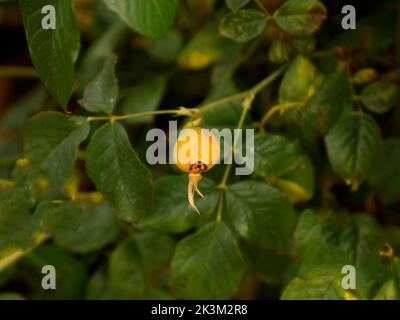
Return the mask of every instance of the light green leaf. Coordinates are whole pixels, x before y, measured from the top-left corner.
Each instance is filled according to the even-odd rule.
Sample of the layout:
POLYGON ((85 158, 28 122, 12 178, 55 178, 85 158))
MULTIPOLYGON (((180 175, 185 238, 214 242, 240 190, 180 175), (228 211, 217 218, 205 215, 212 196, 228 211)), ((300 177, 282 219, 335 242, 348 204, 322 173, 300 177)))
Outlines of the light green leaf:
POLYGON ((116 104, 118 95, 118 82, 115 73, 115 69, 118 59, 116 55, 112 54, 104 60, 102 67, 92 81, 86 87, 83 98, 79 101, 80 105, 90 112, 111 114, 116 104))
MULTIPOLYGON (((133 88, 126 92, 122 104, 123 114, 129 114, 153 111, 157 109, 161 102, 164 94, 166 90, 167 82, 166 77, 160 76, 153 79, 147 81, 133 88)), ((128 119, 129 123, 134 124, 146 123, 151 122, 153 116, 145 116, 141 117, 128 119)))
POLYGON ((277 64, 285 62, 289 60, 290 58, 291 49, 287 42, 281 39, 277 38, 273 40, 271 46, 268 52, 268 59, 273 63, 277 63, 277 64))
POLYGON ((219 20, 212 20, 196 33, 184 47, 180 53, 178 59, 178 64, 185 69, 196 70, 202 70, 219 61, 225 60, 237 49, 238 45, 234 42, 219 35, 218 30, 219 20))
POLYGON ((63 230, 62 234, 57 234, 55 238, 56 243, 61 246, 66 248, 71 251, 79 253, 89 253, 100 249, 114 241, 120 233, 122 225, 121 221, 116 218, 110 207, 106 204, 103 204, 93 207, 86 208, 80 218, 75 229, 68 231, 63 230))
POLYGON ((90 177, 93 181, 98 189, 105 195, 112 206, 116 209, 123 219, 129 222, 136 222, 149 208, 153 193, 153 186, 150 173, 146 166, 141 162, 131 145, 125 130, 119 123, 107 123, 97 130, 93 136, 87 149, 87 170, 90 177))
POLYGON ((313 274, 305 278, 303 277, 295 277, 284 290, 281 296, 280 300, 344 300, 346 292, 341 287, 340 280, 343 275, 339 272, 321 272, 321 270, 315 269, 313 274))
POLYGON ((159 179, 155 183, 155 195, 154 204, 147 215, 142 220, 138 227, 143 230, 148 230, 166 233, 180 233, 184 232, 210 216, 216 207, 218 199, 218 191, 214 182, 204 177, 199 184, 199 188, 205 196, 204 200, 200 198, 196 199, 196 204, 201 214, 199 215, 192 210, 188 202, 187 192, 188 180, 187 176, 179 175, 181 176, 165 176, 159 179))
POLYGON ((289 240, 294 229, 296 219, 294 210, 286 199, 281 195, 277 189, 261 182, 253 181, 244 181, 229 186, 226 195, 226 213, 237 232, 251 244, 255 244, 263 248, 273 248, 280 252, 285 252, 288 247, 289 240))
POLYGON ((255 138, 255 144, 254 151, 249 154, 249 157, 254 157, 254 171, 255 175, 265 178, 269 182, 275 184, 292 202, 307 201, 313 196, 315 185, 314 178, 314 170, 313 165, 309 157, 300 146, 290 141, 282 136, 271 134, 258 134, 255 138))
POLYGON ((361 93, 361 100, 365 107, 369 110, 378 114, 387 112, 394 106, 400 95, 400 91, 397 84, 389 81, 377 81, 370 84, 363 89, 361 93))
POLYGON ((305 104, 311 96, 313 96, 321 84, 323 79, 321 74, 312 63, 312 62, 302 55, 298 55, 291 63, 282 80, 279 91, 279 104, 296 103, 305 104))
POLYGON ((85 140, 88 135, 90 126, 85 118, 77 116, 70 116, 55 112, 42 112, 30 119, 27 125, 25 133, 25 148, 26 156, 36 168, 40 169, 42 174, 49 179, 55 186, 59 186, 69 178, 72 174, 74 163, 76 157, 78 146, 85 140))
POLYGON ((345 179, 346 183, 351 184, 355 191, 369 174, 372 168, 380 147, 381 137, 379 128, 374 119, 368 115, 364 114, 353 114, 344 118, 340 121, 330 130, 325 138, 328 156, 331 164, 335 172, 345 179))
POLYGON ((359 70, 354 74, 353 78, 353 82, 356 84, 366 84, 374 80, 375 80, 378 75, 376 70, 372 68, 364 68, 359 70))
POLYGON ((246 42, 256 37, 262 33, 265 29, 267 20, 265 15, 261 12, 257 10, 251 9, 243 9, 236 12, 229 13, 222 18, 219 29, 221 34, 226 37, 239 42, 246 42))
POLYGON ((384 284, 380 290, 376 295, 374 298, 374 300, 399 300, 400 298, 399 294, 397 292, 394 280, 389 280, 384 284))
POLYGON ((175 17, 178 5, 178 0, 103 0, 108 7, 113 11, 127 24, 134 30, 148 37, 155 38, 164 36, 172 25, 175 17))
POLYGON ((226 4, 227 7, 232 10, 235 11, 243 7, 249 3, 251 1, 249 0, 225 0, 226 4))
POLYGON ((80 48, 80 35, 75 16, 72 2, 67 0, 21 0, 19 3, 21 10, 29 49, 32 61, 42 81, 61 106, 66 109, 70 98, 74 81, 74 65, 77 59, 80 48), (42 19, 46 16, 40 12, 45 5, 51 5, 55 7, 56 11, 56 29, 50 29, 46 30, 42 28, 42 19))
POLYGON ((18 293, 10 292, 5 292, 0 294, 0 300, 25 300, 25 297, 18 293))
POLYGON ((299 36, 309 35, 315 32, 326 18, 327 11, 324 5, 320 2, 316 0, 288 0, 283 3, 275 13, 274 16, 276 22, 280 28, 292 35, 299 36))
POLYGON ((171 266, 173 283, 176 288, 178 297, 189 299, 229 299, 237 290, 244 272, 244 261, 242 255, 234 237, 229 229, 224 223, 213 222, 205 226, 196 233, 184 238, 177 246, 175 255, 171 266))

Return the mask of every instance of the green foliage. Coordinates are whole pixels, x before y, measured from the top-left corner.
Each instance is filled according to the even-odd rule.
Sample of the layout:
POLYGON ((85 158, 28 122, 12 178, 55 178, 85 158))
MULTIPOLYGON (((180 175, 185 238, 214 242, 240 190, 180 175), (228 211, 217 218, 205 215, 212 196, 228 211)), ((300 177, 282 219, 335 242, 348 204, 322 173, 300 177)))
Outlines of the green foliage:
POLYGON ((372 298, 380 287, 384 285, 391 273, 388 267, 378 256, 379 230, 373 220, 364 215, 356 215, 352 216, 329 214, 319 215, 309 210, 302 213, 295 234, 295 252, 300 261, 298 269, 298 276, 289 283, 282 295, 282 299, 351 299, 357 298, 368 299, 372 298), (343 277, 342 270, 343 265, 353 265, 357 271, 357 290, 348 291, 342 288, 341 283, 343 277))
POLYGON ((183 48, 178 57, 178 64, 183 67, 188 69, 201 70, 223 59, 223 58, 232 54, 236 47, 235 43, 227 39, 222 39, 218 32, 219 21, 216 19, 209 22, 195 34, 183 48))
POLYGON ((369 175, 379 151, 381 139, 379 128, 373 118, 368 115, 362 114, 353 114, 346 117, 335 125, 325 138, 328 156, 333 168, 347 183, 352 185, 356 190, 362 181, 369 175))
MULTIPOLYGON (((20 0, 18 5, 0 5, 0 16, 14 15, 16 35, 26 33, 27 48, 4 47, 5 66, 14 61, 32 61, 33 67, 0 67, 0 271, 0 299, 400 299, 400 230, 399 226, 400 182, 399 44, 396 33, 397 18, 387 0, 357 12, 357 29, 343 32, 340 23, 341 15, 333 3, 310 0, 266 1, 235 0, 217 1, 138 0, 72 1, 66 0, 20 0), (201 127, 235 133, 234 129, 254 129, 254 145, 240 149, 237 144, 234 164, 221 163, 202 173, 198 187, 204 197, 196 193, 194 200, 201 214, 193 211, 188 201, 188 173, 179 171, 174 164, 149 164, 146 159, 149 143, 147 133, 154 128, 168 130, 170 120, 178 120, 178 128, 201 127), (53 265, 57 272, 57 290, 42 290, 40 283, 43 265, 53 265), (53 5, 56 9, 57 29, 42 30, 43 5, 53 5), (345 289, 342 284, 345 265, 355 266, 356 289, 345 289), (255 166, 248 176, 234 175, 242 160, 255 166), (14 77, 28 77, 30 81, 9 81, 14 77)), ((233 153, 223 137, 220 152, 233 153)), ((165 142, 173 142, 166 131, 165 142)))
POLYGON ((400 188, 399 184, 400 180, 400 167, 397 165, 400 160, 400 140, 396 138, 391 138, 383 141, 381 151, 377 157, 378 158, 372 170, 371 171, 369 181, 372 187, 377 193, 378 196, 382 202, 389 205, 396 203, 400 195, 400 188), (388 181, 392 181, 389 185, 388 181))
POLYGON ((243 7, 251 1, 249 0, 225 0, 227 7, 234 11, 239 9, 243 7))
MULTIPOLYGON (((123 114, 129 114, 153 111, 158 108, 160 103, 166 90, 167 81, 165 77, 161 76, 156 78, 149 80, 139 85, 134 87, 127 92, 125 96, 124 100, 122 104, 123 114)), ((139 118, 134 118, 127 120, 131 123, 134 124, 151 122, 152 118, 151 116, 147 116, 139 118)))
POLYGON ((220 33, 224 36, 231 39, 235 40, 239 42, 246 42, 252 39, 262 33, 265 28, 266 24, 266 18, 264 14, 260 11, 254 10, 248 9, 250 10, 242 10, 235 12, 227 14, 221 21, 220 28, 220 33))
POLYGON ((295 214, 292 208, 286 199, 274 188, 260 182, 251 181, 234 184, 229 187, 226 197, 226 202, 227 214, 238 233, 252 244, 266 248, 273 248, 279 251, 286 251, 289 238, 293 230, 295 222, 295 214), (269 233, 264 231, 269 229, 269 233))
POLYGON ((143 233, 128 239, 119 246, 113 253, 110 260, 110 276, 109 289, 114 298, 122 299, 143 298, 146 292, 150 290, 152 282, 157 281, 160 272, 170 263, 175 247, 175 243, 173 239, 164 235, 149 233, 143 233), (154 256, 153 252, 160 252, 154 256))
POLYGON ((114 242, 120 233, 122 225, 121 221, 117 218, 110 207, 105 204, 100 204, 102 205, 89 206, 89 208, 84 208, 85 212, 79 216, 78 220, 75 228, 68 230, 63 229, 62 233, 56 234, 55 240, 57 244, 73 252, 82 253, 87 253, 97 251, 107 245, 114 242))
POLYGON ((117 55, 111 55, 107 58, 106 58, 102 67, 96 76, 87 86, 84 93, 84 96, 80 103, 84 108, 93 113, 106 113, 108 114, 112 112, 117 101, 118 91, 118 83, 115 74, 115 68, 117 61, 117 55))
POLYGON ((61 106, 66 109, 70 98, 74 81, 74 65, 78 57, 80 46, 80 35, 71 1, 59 0, 42 0, 34 1, 24 0, 19 3, 21 8, 29 49, 32 61, 41 79, 61 106), (55 7, 56 11, 56 20, 59 26, 54 29, 46 30, 42 29, 42 23, 43 15, 40 14, 42 9, 46 5, 51 5, 55 7), (63 32, 68 29, 67 33, 63 32))
POLYGON ((184 176, 165 176, 155 181, 155 196, 154 203, 149 212, 142 220, 140 224, 141 229, 155 231, 163 233, 180 233, 185 232, 211 215, 217 206, 218 195, 215 189, 216 185, 213 181, 204 178, 201 185, 202 192, 207 195, 207 199, 201 199, 196 203, 202 215, 193 215, 193 211, 188 204, 187 199, 187 189, 188 179, 184 176))
POLYGON ((53 183, 58 186, 65 182, 72 174, 74 162, 77 154, 77 150, 81 142, 88 136, 89 130, 89 125, 85 118, 78 116, 69 116, 59 113, 50 111, 40 113, 31 118, 27 125, 25 133, 25 148, 26 156, 33 166, 39 170, 43 176, 47 178, 53 183))
POLYGON ((317 0, 288 0, 277 10, 274 16, 276 22, 280 27, 291 35, 300 36, 309 35, 315 32, 320 26, 323 21, 326 17, 326 9, 324 5, 317 0))
POLYGON ((151 179, 151 174, 138 157, 131 145, 125 130, 119 123, 108 123, 99 128, 92 137, 87 150, 87 169, 89 175, 96 185, 99 190, 107 197, 110 203, 122 216, 124 220, 133 222, 138 220, 147 210, 151 202, 153 190, 153 185, 151 179), (137 181, 133 185, 131 181, 137 181))
POLYGON ((255 145, 254 152, 248 156, 254 156, 255 163, 254 174, 263 178, 270 182, 275 184, 292 202, 305 201, 309 200, 313 196, 314 190, 314 168, 308 156, 300 146, 291 142, 284 137, 272 134, 258 134, 255 139, 255 145))
POLYGON ((361 100, 367 109, 373 112, 378 113, 384 113, 388 111, 392 107, 393 107, 400 94, 399 88, 395 83, 387 81, 378 81, 372 83, 365 87, 361 93, 361 100))
POLYGON ((229 298, 237 289, 244 271, 244 261, 236 241, 230 229, 223 223, 214 222, 205 226, 196 233, 184 239, 178 243, 173 261, 171 266, 172 272, 173 282, 179 296, 188 299, 202 299, 206 298, 219 299, 229 298))
POLYGON ((154 38, 165 35, 172 24, 174 20, 178 4, 178 0, 153 0, 149 1, 145 0, 103 0, 107 6, 119 16, 121 20, 130 26, 134 30, 146 36, 154 38))

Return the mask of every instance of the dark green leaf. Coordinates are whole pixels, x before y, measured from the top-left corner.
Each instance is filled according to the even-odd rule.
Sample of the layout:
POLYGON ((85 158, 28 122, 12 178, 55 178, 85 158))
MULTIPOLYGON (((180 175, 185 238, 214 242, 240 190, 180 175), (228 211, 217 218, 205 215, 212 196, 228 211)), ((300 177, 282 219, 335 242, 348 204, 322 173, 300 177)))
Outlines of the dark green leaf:
POLYGON ((229 13, 221 19, 220 28, 220 33, 224 36, 233 40, 240 42, 246 42, 256 37, 261 34, 264 30, 267 22, 266 17, 262 12, 252 9, 245 9, 235 12, 229 13))
POLYGON ((43 86, 39 86, 39 87, 30 92, 25 96, 21 99, 11 105, 9 111, 4 115, 0 121, 0 125, 1 131, 12 130, 17 130, 22 129, 26 122, 30 114, 38 110, 43 104, 45 100, 46 96, 46 92, 43 86))
POLYGON ((58 247, 46 244, 44 244, 33 251, 21 260, 19 265, 22 274, 26 274, 26 281, 29 286, 33 288, 40 286, 40 280, 42 275, 43 277, 42 270, 43 266, 48 265, 54 266, 56 270, 56 290, 34 290, 29 298, 41 300, 46 299, 52 299, 56 300, 61 299, 82 299, 84 295, 85 286, 87 279, 87 272, 84 263, 77 259, 58 247), (37 276, 31 276, 34 275, 39 275, 39 282, 37 276))
POLYGON ((253 245, 247 244, 243 247, 243 252, 249 262, 250 266, 250 270, 255 273, 258 279, 265 283, 269 285, 275 286, 280 285, 285 281, 286 275, 290 261, 290 256, 287 254, 281 254, 273 250, 263 249, 253 245))
POLYGON ((108 7, 113 11, 126 23, 134 30, 148 37, 155 38, 164 36, 172 25, 175 17, 178 5, 178 0, 103 0, 108 7))
POLYGON ((320 26, 323 21, 326 17, 326 8, 322 3, 316 0, 288 0, 282 4, 280 8, 275 12, 274 17, 277 24, 285 31, 292 35, 299 36, 309 35, 315 32, 320 26))
POLYGON ((88 282, 86 290, 85 299, 90 300, 104 300, 111 299, 112 295, 108 287, 108 270, 106 265, 102 265, 96 270, 95 270, 88 282))
POLYGON ((146 215, 139 225, 140 229, 149 230, 167 233, 179 233, 184 232, 204 220, 211 215, 216 207, 218 199, 218 192, 215 183, 208 179, 203 178, 199 185, 199 188, 205 196, 205 200, 200 198, 196 199, 196 204, 201 214, 199 215, 192 210, 188 202, 187 192, 188 180, 187 176, 166 176, 159 179, 155 182, 155 198, 154 204, 148 215, 146 215))
POLYGON ((117 101, 118 93, 118 82, 115 73, 115 69, 117 62, 117 56, 113 54, 104 60, 103 65, 95 77, 86 87, 83 98, 79 102, 84 108, 91 112, 98 113, 102 113, 111 114, 117 101))
POLYGON ((123 219, 129 222, 136 222, 149 208, 153 193, 153 186, 150 173, 146 166, 141 162, 131 145, 125 130, 119 123, 107 123, 97 130, 93 136, 87 150, 87 168, 89 176, 93 180, 97 187, 108 199, 111 205, 116 209, 123 219))
POLYGON ((122 243, 113 253, 110 260, 110 289, 114 298, 125 299, 143 298, 146 293, 150 288, 152 282, 169 263, 172 257, 175 243, 170 237, 163 235, 151 233, 140 233, 122 243))
POLYGON ((103 34, 92 43, 85 53, 82 59, 81 67, 79 71, 79 89, 81 94, 88 84, 96 75, 98 73, 99 67, 104 61, 108 57, 113 54, 117 46, 123 38, 122 36, 126 30, 125 26, 121 23, 114 23, 103 34))
POLYGON ((379 155, 376 163, 370 175, 369 181, 373 189, 377 192, 380 199, 383 203, 388 205, 396 203, 400 197, 400 165, 399 167, 400 159, 400 139, 392 138, 384 141, 382 145, 382 150, 379 155))
POLYGON ((239 287, 244 270, 244 260, 234 237, 229 229, 224 223, 213 222, 207 225, 194 234, 187 237, 178 243, 173 261, 171 266, 172 270, 173 283, 176 288, 178 296, 187 299, 226 299, 232 296, 239 287))
POLYGON ((302 278, 295 278, 284 291, 282 298, 287 299, 351 299, 355 297, 367 299, 373 297, 389 276, 389 269, 383 263, 378 255, 379 237, 379 231, 374 221, 365 215, 340 215, 336 214, 318 215, 309 210, 301 214, 295 234, 295 252, 300 261, 299 276, 302 278), (356 270, 356 291, 346 291, 340 286, 343 278, 342 269, 344 265, 353 265, 356 270))
POLYGON ((54 203, 51 201, 44 201, 40 203, 35 211, 34 216, 38 220, 40 229, 43 232, 50 235, 62 235, 69 232, 73 231, 77 229, 79 225, 79 221, 82 215, 82 211, 80 207, 76 203, 65 201, 61 203, 54 203))
MULTIPOLYGON (((242 108, 241 101, 233 101, 202 112, 202 126, 206 128, 223 130, 225 128, 235 129, 242 113, 242 108)), ((207 104, 227 97, 239 93, 239 91, 231 78, 225 75, 221 75, 213 84, 203 104, 207 104)), ((247 125, 251 123, 250 117, 246 117, 245 124, 247 125)))
MULTIPOLYGON (((145 82, 127 91, 124 100, 122 104, 123 114, 129 114, 153 111, 158 108, 162 100, 164 94, 166 90, 167 82, 166 77, 161 76, 145 82)), ((135 124, 151 122, 153 116, 145 116, 141 117, 128 119, 129 123, 135 124)))
POLYGON ((325 138, 328 156, 331 164, 335 172, 339 174, 347 183, 352 185, 355 191, 369 174, 372 168, 380 147, 381 137, 379 128, 374 119, 368 115, 364 114, 353 114, 344 118, 335 125, 329 132, 325 138))
POLYGON ((30 53, 32 61, 41 79, 60 105, 66 110, 74 82, 74 65, 77 59, 80 48, 80 35, 74 12, 72 1, 62 0, 21 0, 19 3, 21 9, 30 53), (42 28, 42 19, 46 16, 40 12, 45 5, 51 5, 55 7, 56 11, 56 29, 50 29, 46 30, 42 28))
POLYGON ((295 119, 299 123, 306 127, 311 127, 321 134, 325 134, 339 119, 344 114, 351 113, 353 104, 352 95, 348 78, 344 75, 337 73, 328 76, 323 82, 322 86, 317 91, 300 110, 289 111, 288 115, 295 119))
POLYGON ((226 195, 226 212, 231 222, 239 234, 251 243, 263 248, 272 248, 282 252, 286 251, 288 247, 289 239, 293 231, 296 219, 294 210, 286 199, 275 188, 260 182, 252 181, 244 181, 229 186, 226 195))
POLYGON ((0 250, 18 247, 26 249, 33 245, 32 235, 37 228, 37 220, 31 216, 30 211, 34 204, 32 196, 27 188, 19 188, 0 190, 0 250))
POLYGON ((62 234, 57 234, 55 239, 57 244, 74 252, 81 253, 86 253, 98 250, 109 244, 115 240, 121 230, 121 221, 117 219, 109 206, 105 204, 85 209, 79 220, 75 229, 68 231, 63 230, 62 234))
POLYGON ((165 37, 161 39, 153 39, 148 42, 148 51, 151 56, 156 59, 162 62, 167 63, 172 63, 176 61, 179 55, 183 42, 183 36, 177 31, 172 30, 167 33, 165 37))
POLYGON ((25 150, 27 158, 31 161, 34 166, 41 170, 44 176, 50 179, 50 182, 58 186, 71 176, 78 147, 86 138, 89 132, 89 124, 85 118, 77 116, 69 116, 55 112, 42 112, 31 118, 27 125, 25 133, 25 150))
POLYGON ((361 93, 361 100, 365 107, 369 110, 376 113, 384 113, 388 111, 392 107, 393 107, 400 95, 400 91, 397 84, 389 81, 378 81, 372 83, 365 87, 361 93))

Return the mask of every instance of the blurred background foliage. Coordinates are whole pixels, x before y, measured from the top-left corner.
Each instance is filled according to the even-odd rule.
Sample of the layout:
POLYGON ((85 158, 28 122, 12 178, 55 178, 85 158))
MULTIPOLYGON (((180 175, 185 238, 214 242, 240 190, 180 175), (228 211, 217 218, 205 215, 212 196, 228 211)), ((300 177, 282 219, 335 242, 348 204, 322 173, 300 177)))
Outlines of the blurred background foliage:
MULTIPOLYGON (((155 38, 140 35, 159 31, 152 27, 135 33, 101 0, 73 0, 81 38, 81 45, 68 112, 86 117, 100 108, 110 111, 104 101, 96 102, 87 88, 93 79, 109 81, 103 93, 112 95, 114 65, 119 91, 114 113, 121 115, 175 108, 203 105, 251 88, 280 66, 288 63, 283 78, 260 91, 243 126, 257 129, 255 149, 255 173, 250 177, 232 176, 224 200, 223 224, 213 222, 219 197, 218 184, 225 168, 221 165, 210 171, 201 186, 207 198, 198 202, 200 217, 189 210, 185 194, 187 178, 170 165, 151 166, 151 172, 155 182, 154 200, 145 217, 137 224, 131 224, 117 199, 111 199, 97 188, 96 174, 88 175, 85 170, 86 150, 100 148, 93 141, 88 145, 87 135, 91 136, 102 123, 94 122, 81 128, 80 146, 71 177, 67 165, 50 165, 47 169, 56 179, 36 176, 26 155, 40 144, 52 142, 36 140, 51 123, 62 123, 71 128, 79 125, 79 117, 49 114, 47 118, 26 121, 39 111, 60 111, 60 100, 49 94, 32 68, 18 1, 0 0, 0 11, 0 206, 0 299, 149 299, 200 298, 278 299, 398 299, 400 295, 399 251, 400 247, 400 110, 399 102, 400 64, 400 8, 397 0, 357 2, 357 29, 344 31, 341 27, 343 1, 300 1, 311 8, 298 22, 285 18, 285 0, 180 0, 174 24, 166 34, 155 38), (57 290, 44 291, 41 287, 41 267, 46 264, 55 265, 57 272, 57 290), (357 289, 345 291, 341 286, 341 267, 347 263, 357 268, 357 289)), ((169 115, 149 116, 122 121, 135 151, 144 164, 148 143, 144 137, 150 128, 168 129, 169 115)), ((235 128, 242 110, 240 101, 231 101, 202 114, 202 127, 235 128)), ((139 197, 145 202, 150 194, 139 197)))

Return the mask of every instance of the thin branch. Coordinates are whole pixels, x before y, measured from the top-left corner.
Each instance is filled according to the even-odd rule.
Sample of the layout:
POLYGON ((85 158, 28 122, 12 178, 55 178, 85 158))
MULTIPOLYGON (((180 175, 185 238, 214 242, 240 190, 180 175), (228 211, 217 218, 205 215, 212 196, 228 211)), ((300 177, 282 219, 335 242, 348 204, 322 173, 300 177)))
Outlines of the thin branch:
POLYGON ((38 75, 35 69, 31 67, 22 67, 17 66, 13 67, 0 67, 0 78, 38 78, 38 75))
POLYGON ((116 116, 118 115, 100 116, 91 116, 87 117, 87 120, 91 122, 92 121, 102 121, 106 120, 115 121, 125 120, 135 118, 152 115, 157 115, 170 114, 178 116, 191 116, 195 115, 198 111, 197 109, 189 109, 182 107, 178 109, 159 110, 146 112, 124 115, 116 116))
POLYGON ((256 95, 263 89, 271 83, 282 74, 285 69, 286 69, 287 65, 283 65, 260 82, 253 87, 245 91, 217 100, 201 106, 198 108, 200 113, 202 113, 209 110, 224 104, 238 100, 242 99, 253 94, 256 95))

